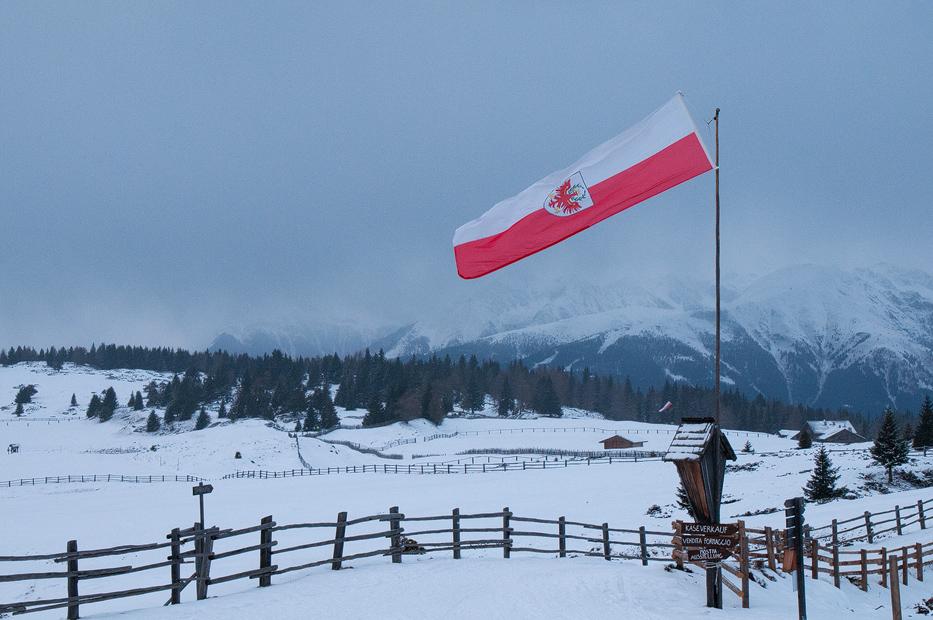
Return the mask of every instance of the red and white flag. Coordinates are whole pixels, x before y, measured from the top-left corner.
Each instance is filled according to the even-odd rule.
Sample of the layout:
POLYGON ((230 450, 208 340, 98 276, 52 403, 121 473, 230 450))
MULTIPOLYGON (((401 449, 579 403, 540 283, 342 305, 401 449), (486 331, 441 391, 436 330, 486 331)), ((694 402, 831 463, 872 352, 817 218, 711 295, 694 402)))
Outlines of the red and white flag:
POLYGON ((635 126, 589 152, 570 167, 547 176, 516 196, 500 202, 479 218, 457 228, 453 241, 458 273, 463 279, 480 277, 555 244, 611 216, 694 177, 713 169, 714 164, 687 109, 681 93, 677 93, 673 99, 635 126))

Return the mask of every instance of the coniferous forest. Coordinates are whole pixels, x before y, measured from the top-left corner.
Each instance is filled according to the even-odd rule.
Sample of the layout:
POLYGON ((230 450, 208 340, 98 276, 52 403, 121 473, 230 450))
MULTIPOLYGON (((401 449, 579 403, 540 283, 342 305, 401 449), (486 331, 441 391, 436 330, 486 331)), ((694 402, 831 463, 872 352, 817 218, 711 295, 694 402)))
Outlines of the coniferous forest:
MULTIPOLYGON (((563 406, 598 412, 609 419, 675 424, 683 417, 713 416, 714 408, 713 388, 667 381, 663 386, 633 386, 629 379, 595 375, 586 368, 579 371, 539 366, 531 368, 516 360, 503 367, 500 363, 462 356, 456 360, 434 356, 404 360, 387 358, 382 352, 294 359, 278 351, 260 357, 207 351, 193 353, 182 349, 135 347, 104 344, 100 346, 40 349, 21 347, 0 350, 0 366, 26 362, 43 362, 58 370, 67 362, 102 369, 128 368, 173 373, 172 380, 150 384, 144 390, 145 407, 165 408, 165 422, 190 420, 203 405, 218 406, 219 417, 275 419, 282 416, 298 420, 304 430, 333 427, 337 422, 334 406, 365 411, 364 427, 423 418, 437 424, 454 411, 475 412, 492 406, 501 417, 531 413, 559 417, 563 406), (672 405, 661 412, 668 401, 672 405)), ((721 397, 720 419, 724 428, 774 433, 781 429, 799 429, 805 420, 848 419, 865 437, 873 437, 881 419, 843 410, 833 412, 724 390, 721 397)), ((898 413, 902 427, 917 425, 912 413, 898 413)), ((112 414, 112 403, 88 414, 105 418, 112 414)), ((128 406, 141 409, 140 395, 134 394, 128 406)))

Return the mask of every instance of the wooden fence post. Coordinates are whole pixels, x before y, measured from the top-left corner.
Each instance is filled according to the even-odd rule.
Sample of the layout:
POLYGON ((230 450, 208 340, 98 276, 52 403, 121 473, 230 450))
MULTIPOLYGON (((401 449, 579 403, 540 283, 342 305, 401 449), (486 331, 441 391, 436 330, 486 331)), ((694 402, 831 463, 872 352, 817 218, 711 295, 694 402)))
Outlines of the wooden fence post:
POLYGON ((452 525, 453 547, 453 559, 461 559, 460 534, 460 519, 459 515, 460 513, 459 508, 454 508, 452 512, 452 525))
POLYGON ((395 506, 390 508, 390 530, 392 530, 392 534, 390 536, 392 550, 392 563, 402 563, 401 552, 401 541, 399 513, 399 508, 395 506))
POLYGON ((921 582, 923 581, 923 561, 922 556, 923 556, 921 543, 916 543, 915 546, 916 560, 917 580, 921 582))
POLYGON ((832 543, 833 547, 838 546, 839 542, 838 537, 838 524, 837 519, 833 519, 832 524, 832 543))
POLYGON ((897 556, 892 554, 890 561, 891 598, 892 610, 892 620, 901 620, 902 617, 898 578, 898 560, 897 556))
MULTIPOLYGON (((79 617, 79 607, 77 602, 78 592, 78 558, 75 556, 70 556, 67 562, 67 571, 69 575, 67 578, 67 594, 69 601, 67 616, 67 620, 77 620, 79 617)), ((67 553, 72 554, 77 554, 77 540, 72 540, 67 542, 66 549, 67 553)))
POLYGON ((602 534, 603 554, 606 561, 610 560, 610 549, 609 534, 608 523, 602 523, 602 534))
POLYGON ((867 592, 868 588, 867 556, 867 553, 865 549, 860 549, 861 571, 861 589, 867 592))
POLYGON ((503 510, 503 558, 510 558, 511 542, 510 538, 511 536, 510 519, 511 513, 508 507, 504 507, 503 510))
POLYGON ((564 516, 559 517, 558 530, 559 552, 559 557, 562 558, 566 557, 566 521, 564 516))
POLYGON ((898 536, 902 535, 903 531, 902 530, 902 523, 900 509, 899 505, 896 505, 895 508, 896 530, 898 536))
POLYGON ((776 565, 773 535, 772 530, 770 526, 765 526, 765 540, 768 564, 768 568, 773 571, 776 571, 776 565))
MULTIPOLYGON (((880 586, 887 588, 888 586, 888 571, 884 569, 888 566, 888 558, 887 549, 883 546, 880 551, 881 555, 881 579, 880 586)), ((896 574, 895 577, 896 580, 896 574)))
POLYGON ((902 548, 902 579, 903 585, 908 585, 908 572, 909 568, 908 559, 907 549, 906 546, 902 548))
POLYGON ((869 511, 865 511, 864 514, 865 524, 867 535, 867 539, 870 544, 873 543, 873 534, 871 520, 871 514, 869 511))
POLYGON ((840 584, 840 578, 839 555, 838 546, 834 545, 832 549, 833 555, 833 575, 834 585, 837 589, 841 587, 840 584))
POLYGON ((208 587, 209 583, 209 577, 214 529, 206 530, 202 527, 197 534, 201 539, 199 556, 200 560, 197 578, 197 600, 203 600, 207 598, 208 587))
POLYGON ((811 579, 818 579, 818 570, 819 548, 819 544, 818 539, 812 537, 811 542, 811 579))
MULTIPOLYGON (((641 559, 643 567, 648 565, 648 558, 646 538, 646 529, 644 526, 640 526, 639 531, 641 554, 641 559)), ((606 532, 608 535, 608 528, 606 532)))
POLYGON ((750 566, 748 542, 748 538, 744 520, 738 520, 740 543, 740 569, 742 576, 742 607, 747 609, 750 606, 749 601, 749 586, 750 566))
MULTIPOLYGON (((268 526, 260 530, 260 541, 261 547, 259 551, 259 570, 271 568, 272 564, 272 529, 271 531, 272 515, 261 518, 261 526, 268 526)), ((266 587, 271 585, 271 575, 267 573, 259 576, 259 587, 266 587)))
POLYGON ((347 512, 340 512, 338 515, 335 536, 334 550, 333 555, 332 570, 340 570, 342 567, 342 563, 340 559, 343 555, 344 541, 346 530, 347 512))
POLYGON ((926 529, 925 518, 923 508, 923 501, 918 499, 918 513, 921 530, 926 529))
POLYGON ((181 580, 180 533, 179 528, 174 528, 170 534, 171 544, 171 556, 168 558, 172 561, 171 568, 171 582, 172 586, 171 593, 170 604, 180 604, 180 595, 182 587, 181 580))

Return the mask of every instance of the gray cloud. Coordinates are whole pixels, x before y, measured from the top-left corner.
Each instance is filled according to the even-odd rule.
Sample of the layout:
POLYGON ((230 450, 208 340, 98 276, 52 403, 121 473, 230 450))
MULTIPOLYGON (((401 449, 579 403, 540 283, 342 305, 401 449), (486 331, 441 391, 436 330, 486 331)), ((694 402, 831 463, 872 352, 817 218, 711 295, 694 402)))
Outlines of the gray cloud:
POLYGON ((933 7, 924 3, 858 3, 713 5, 690 3, 656 5, 487 3, 452 6, 433 3, 29 3, 0 4, 0 320, 0 346, 88 344, 103 341, 202 348, 222 329, 265 321, 309 322, 334 317, 373 322, 408 321, 446 295, 481 295, 496 286, 593 274, 643 273, 648 279, 677 271, 713 275, 713 176, 697 178, 536 256, 475 282, 457 279, 450 242, 455 228, 638 121, 682 89, 701 128, 722 107, 723 264, 726 271, 747 272, 807 261, 857 265, 883 260, 928 270, 933 129, 927 86, 933 82, 933 7))

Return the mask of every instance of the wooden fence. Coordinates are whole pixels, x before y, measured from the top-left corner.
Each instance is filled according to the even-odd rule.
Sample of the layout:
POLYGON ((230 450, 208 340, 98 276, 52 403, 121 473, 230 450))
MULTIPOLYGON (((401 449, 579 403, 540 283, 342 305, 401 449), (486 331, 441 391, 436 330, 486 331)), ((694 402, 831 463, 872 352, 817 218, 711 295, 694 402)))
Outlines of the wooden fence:
POLYGON ((98 474, 94 475, 83 475, 51 476, 5 481, 0 481, 0 487, 29 486, 44 484, 87 482, 119 482, 142 483, 169 482, 202 482, 203 478, 188 475, 184 476, 135 476, 111 474, 98 474))
POLYGON ((918 524, 921 530, 926 529, 927 523, 933 515, 929 506, 933 500, 919 500, 916 504, 905 506, 896 506, 891 510, 875 513, 867 511, 862 515, 841 521, 834 519, 830 525, 809 529, 810 537, 836 545, 864 540, 871 544, 878 538, 891 533, 902 535, 906 529, 918 524))
POLYGON ((335 521, 279 525, 268 515, 257 525, 240 529, 201 528, 173 529, 164 542, 79 551, 77 541, 69 541, 64 553, 23 556, 0 556, 0 566, 32 564, 32 569, 0 574, 0 585, 57 580, 64 582, 57 597, 54 588, 39 588, 30 596, 52 594, 46 598, 0 603, 0 613, 19 614, 66 607, 69 620, 77 619, 81 605, 132 597, 145 597, 140 606, 180 604, 188 584, 195 584, 194 592, 187 590, 186 598, 205 599, 209 588, 229 588, 231 583, 256 579, 259 587, 271 586, 273 576, 316 567, 344 568, 346 562, 378 557, 391 558, 392 563, 401 563, 405 554, 450 553, 454 559, 485 550, 501 550, 504 559, 515 553, 540 553, 559 557, 586 556, 639 561, 645 566, 652 561, 670 561, 671 532, 613 528, 608 523, 592 524, 559 519, 544 519, 515 515, 507 508, 497 512, 462 515, 457 508, 449 514, 422 517, 406 516, 393 507, 386 513, 350 519, 345 511, 338 514, 335 521), (185 578, 185 565, 192 566, 193 572, 185 578), (66 570, 51 570, 64 563, 66 570))
POLYGON ((620 464, 626 462, 638 462, 638 460, 657 460, 661 457, 611 457, 599 458, 531 461, 523 460, 514 462, 446 464, 418 464, 400 465, 380 464, 304 469, 296 469, 274 472, 259 470, 244 470, 225 475, 221 479, 253 478, 266 479, 335 474, 362 473, 397 474, 452 474, 485 473, 508 471, 565 468, 572 466, 584 466, 604 464, 620 464))

